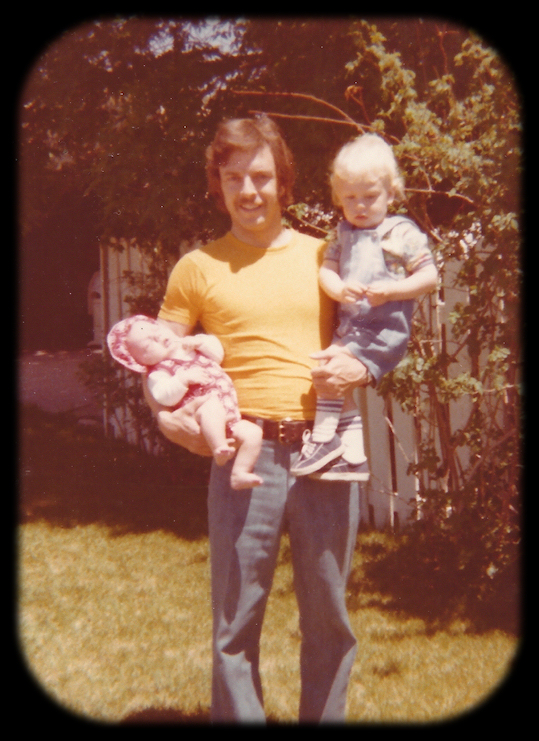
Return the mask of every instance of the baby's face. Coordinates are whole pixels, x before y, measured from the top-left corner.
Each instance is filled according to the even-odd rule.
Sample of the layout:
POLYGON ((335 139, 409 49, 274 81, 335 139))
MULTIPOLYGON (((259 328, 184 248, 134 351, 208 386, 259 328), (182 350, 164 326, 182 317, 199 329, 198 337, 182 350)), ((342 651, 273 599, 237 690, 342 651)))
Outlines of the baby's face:
POLYGON ((388 188, 381 176, 365 174, 358 176, 352 180, 337 178, 334 186, 335 194, 346 218, 352 225, 362 229, 372 229, 377 227, 387 215, 388 206, 394 201, 394 192, 388 188))
POLYGON ((167 327, 163 325, 141 322, 134 323, 129 332, 126 342, 128 348, 135 360, 142 365, 151 366, 169 357, 174 347, 179 342, 179 338, 167 327))

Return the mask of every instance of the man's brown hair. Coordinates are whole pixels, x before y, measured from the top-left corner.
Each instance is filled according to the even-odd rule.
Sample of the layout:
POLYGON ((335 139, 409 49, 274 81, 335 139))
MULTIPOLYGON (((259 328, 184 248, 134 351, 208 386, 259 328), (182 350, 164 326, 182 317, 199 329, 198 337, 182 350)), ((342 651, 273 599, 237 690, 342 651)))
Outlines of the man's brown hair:
POLYGON ((219 168, 225 165, 233 153, 237 151, 257 151, 265 146, 269 147, 273 155, 276 168, 280 204, 283 208, 293 203, 292 189, 295 178, 295 166, 292 154, 288 148, 277 125, 268 116, 258 116, 254 118, 232 119, 223 121, 218 128, 212 144, 206 149, 206 171, 209 191, 216 199, 220 210, 226 210, 222 194, 219 168))

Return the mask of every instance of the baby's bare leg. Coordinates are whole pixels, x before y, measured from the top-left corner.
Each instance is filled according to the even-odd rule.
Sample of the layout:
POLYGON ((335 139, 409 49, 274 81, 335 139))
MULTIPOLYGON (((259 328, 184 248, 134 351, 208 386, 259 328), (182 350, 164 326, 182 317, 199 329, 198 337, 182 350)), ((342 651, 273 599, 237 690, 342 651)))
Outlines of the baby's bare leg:
POLYGON ((235 424, 232 431, 235 439, 239 445, 237 454, 233 466, 231 474, 231 484, 232 488, 238 490, 258 486, 264 482, 260 477, 253 473, 253 470, 261 450, 262 440, 262 429, 257 425, 246 420, 242 420, 235 424))
POLYGON ((235 455, 236 451, 235 447, 229 444, 226 435, 226 412, 218 397, 210 394, 207 399, 198 409, 195 414, 196 419, 208 444, 211 449, 215 462, 219 465, 223 465, 235 455))

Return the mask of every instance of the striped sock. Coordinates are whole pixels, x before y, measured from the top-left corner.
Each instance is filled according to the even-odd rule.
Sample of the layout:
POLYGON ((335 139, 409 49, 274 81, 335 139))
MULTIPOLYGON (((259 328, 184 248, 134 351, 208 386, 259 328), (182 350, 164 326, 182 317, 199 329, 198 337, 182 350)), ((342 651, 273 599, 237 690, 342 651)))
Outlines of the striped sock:
POLYGON ((317 405, 313 431, 311 439, 315 442, 328 442, 333 438, 337 429, 344 400, 340 399, 335 400, 319 399, 317 405))
POLYGON ((363 426, 361 416, 354 411, 342 414, 337 429, 337 433, 340 437, 345 449, 343 454, 343 458, 352 465, 356 465, 365 461, 366 457, 364 449, 363 426))

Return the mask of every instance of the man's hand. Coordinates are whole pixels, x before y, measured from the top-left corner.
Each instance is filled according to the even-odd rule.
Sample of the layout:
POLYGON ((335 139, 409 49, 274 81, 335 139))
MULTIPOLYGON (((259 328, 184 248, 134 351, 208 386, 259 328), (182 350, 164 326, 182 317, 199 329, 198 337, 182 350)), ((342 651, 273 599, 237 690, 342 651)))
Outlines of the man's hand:
POLYGON ((185 448, 191 452, 199 455, 212 456, 211 451, 202 434, 196 416, 197 409, 205 402, 205 397, 198 397, 187 403, 180 409, 172 411, 168 408, 161 405, 153 398, 148 389, 146 377, 143 381, 143 391, 146 400, 157 420, 160 431, 170 441, 185 448))
POLYGON ((365 365, 351 354, 346 348, 342 347, 331 346, 326 350, 316 353, 311 356, 321 362, 320 366, 311 371, 314 386, 318 397, 328 399, 344 397, 355 388, 367 385, 370 381, 370 374, 365 365))
POLYGON ((157 420, 159 428, 163 435, 170 441, 185 448, 191 452, 203 456, 211 456, 212 452, 201 432, 200 427, 196 419, 196 411, 201 404, 204 403, 204 399, 199 397, 186 404, 182 408, 172 411, 166 410, 162 410, 157 413, 157 420))

